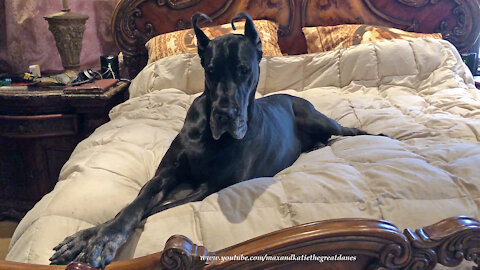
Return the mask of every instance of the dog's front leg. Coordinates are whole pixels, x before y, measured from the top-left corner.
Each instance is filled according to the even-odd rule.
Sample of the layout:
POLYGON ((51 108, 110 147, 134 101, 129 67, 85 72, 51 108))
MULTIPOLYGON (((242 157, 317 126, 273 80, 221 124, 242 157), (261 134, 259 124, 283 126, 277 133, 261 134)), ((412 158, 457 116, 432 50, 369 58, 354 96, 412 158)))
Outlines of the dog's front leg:
POLYGON ((158 201, 162 199, 168 186, 176 182, 175 178, 159 174, 147 183, 134 201, 118 213, 114 219, 95 227, 80 231, 66 239, 53 249, 57 252, 50 258, 51 264, 67 264, 72 261, 86 262, 92 266, 103 268, 113 260, 119 247, 124 244, 130 235, 143 218, 146 213, 150 212, 150 208, 158 201))
POLYGON ((95 227, 80 231, 73 235, 67 238, 54 248, 55 254, 50 258, 51 264, 66 264, 72 261, 86 262, 92 266, 103 268, 113 260, 119 247, 124 244, 130 235, 139 223, 151 213, 151 210, 164 199, 165 195, 176 185, 182 180, 188 170, 188 163, 184 154, 182 145, 177 137, 172 144, 162 160, 158 168, 155 176, 145 184, 134 201, 123 209, 111 220, 95 227))

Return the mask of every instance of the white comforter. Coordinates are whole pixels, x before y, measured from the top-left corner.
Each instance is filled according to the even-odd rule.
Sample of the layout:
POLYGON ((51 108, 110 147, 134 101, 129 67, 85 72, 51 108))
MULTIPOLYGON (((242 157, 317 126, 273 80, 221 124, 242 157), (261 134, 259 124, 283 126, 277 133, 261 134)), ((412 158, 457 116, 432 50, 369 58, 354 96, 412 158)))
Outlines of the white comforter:
MULTIPOLYGON (((126 259, 160 251, 168 237, 174 234, 182 234, 214 251, 265 233, 297 224, 331 218, 358 217, 385 219, 402 228, 416 228, 433 223, 450 216, 463 215, 479 218, 480 197, 480 99, 470 74, 453 46, 446 41, 429 39, 413 39, 365 44, 326 53, 262 59, 258 96, 276 93, 287 93, 308 99, 321 111, 346 126, 360 128, 371 133, 384 133, 391 137, 360 136, 334 139, 327 147, 302 155, 295 164, 273 177, 250 180, 222 190, 200 202, 191 203, 162 212, 150 217, 144 226, 138 229, 118 255, 118 259, 126 259)), ((76 231, 102 223, 111 218, 135 197, 143 184, 150 179, 170 143, 181 127, 188 107, 203 88, 203 72, 196 54, 184 54, 170 57, 148 65, 131 84, 131 100, 114 108, 110 113, 111 121, 100 127, 88 138, 79 144, 62 170, 59 181, 54 190, 43 198, 24 218, 14 234, 7 260, 45 264, 53 253, 52 247, 76 231)))

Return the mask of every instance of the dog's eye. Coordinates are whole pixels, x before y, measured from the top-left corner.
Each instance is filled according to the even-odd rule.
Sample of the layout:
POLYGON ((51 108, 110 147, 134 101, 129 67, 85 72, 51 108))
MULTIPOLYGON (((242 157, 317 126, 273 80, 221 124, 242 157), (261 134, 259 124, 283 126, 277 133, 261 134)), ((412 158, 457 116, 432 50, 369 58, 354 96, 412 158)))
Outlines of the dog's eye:
POLYGON ((246 66, 241 66, 240 65, 239 70, 242 75, 248 75, 250 72, 250 68, 246 66))

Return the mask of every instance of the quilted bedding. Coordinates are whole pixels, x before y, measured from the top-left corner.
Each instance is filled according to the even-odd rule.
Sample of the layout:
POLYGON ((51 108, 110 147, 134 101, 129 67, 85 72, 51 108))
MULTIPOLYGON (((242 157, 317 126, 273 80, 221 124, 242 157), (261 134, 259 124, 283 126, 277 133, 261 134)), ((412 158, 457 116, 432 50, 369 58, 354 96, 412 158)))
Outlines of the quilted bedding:
MULTIPOLYGON (((187 204, 150 216, 144 226, 139 227, 119 253, 116 259, 126 259, 160 251, 168 237, 174 234, 182 234, 214 251, 271 231, 302 223, 332 218, 355 217, 386 219, 401 228, 418 228, 451 216, 464 215, 480 218, 480 97, 471 76, 454 47, 445 40, 414 39, 377 42, 319 54, 264 58, 261 63, 261 76, 256 97, 277 93, 286 93, 309 99, 317 109, 346 126, 360 128, 371 133, 384 133, 390 137, 361 136, 333 138, 327 147, 304 154, 291 166, 273 177, 249 180, 222 190, 201 201, 187 204)), ((62 170, 56 188, 41 200, 22 220, 13 236, 7 260, 45 264, 53 253, 52 248, 67 236, 110 219, 136 196, 143 184, 150 179, 170 143, 181 127, 188 107, 203 89, 203 72, 196 54, 183 54, 163 59, 147 66, 134 80, 130 88, 131 98, 110 111, 111 121, 98 128, 91 136, 79 144, 62 170)))

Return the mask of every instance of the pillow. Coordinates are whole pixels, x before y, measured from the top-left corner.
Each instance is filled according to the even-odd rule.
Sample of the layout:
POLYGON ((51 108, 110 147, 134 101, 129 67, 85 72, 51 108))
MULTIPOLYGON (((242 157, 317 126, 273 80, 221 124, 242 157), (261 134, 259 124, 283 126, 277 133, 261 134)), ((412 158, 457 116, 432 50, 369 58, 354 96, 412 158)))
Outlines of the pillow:
MULTIPOLYGON (((185 30, 177 31, 156 36, 149 40, 146 44, 149 57, 148 63, 173 55, 192 52, 197 52, 196 38, 193 29, 187 29, 185 30)), ((254 20, 254 23, 257 30, 262 41, 262 49, 264 55, 273 56, 281 56, 282 54, 278 42, 278 38, 277 34, 278 26, 276 23, 266 20, 254 20)), ((233 30, 231 24, 226 24, 218 26, 208 27, 201 28, 210 39, 230 33, 243 34, 245 21, 235 23, 236 30, 233 30)))
POLYGON ((431 38, 442 39, 442 35, 439 33, 428 34, 420 33, 407 32, 399 29, 379 26, 360 24, 344 24, 344 25, 310 27, 303 27, 302 30, 306 38, 307 44, 307 49, 308 53, 324 52, 340 48, 345 48, 354 45, 384 40, 399 39, 424 38, 431 38))

